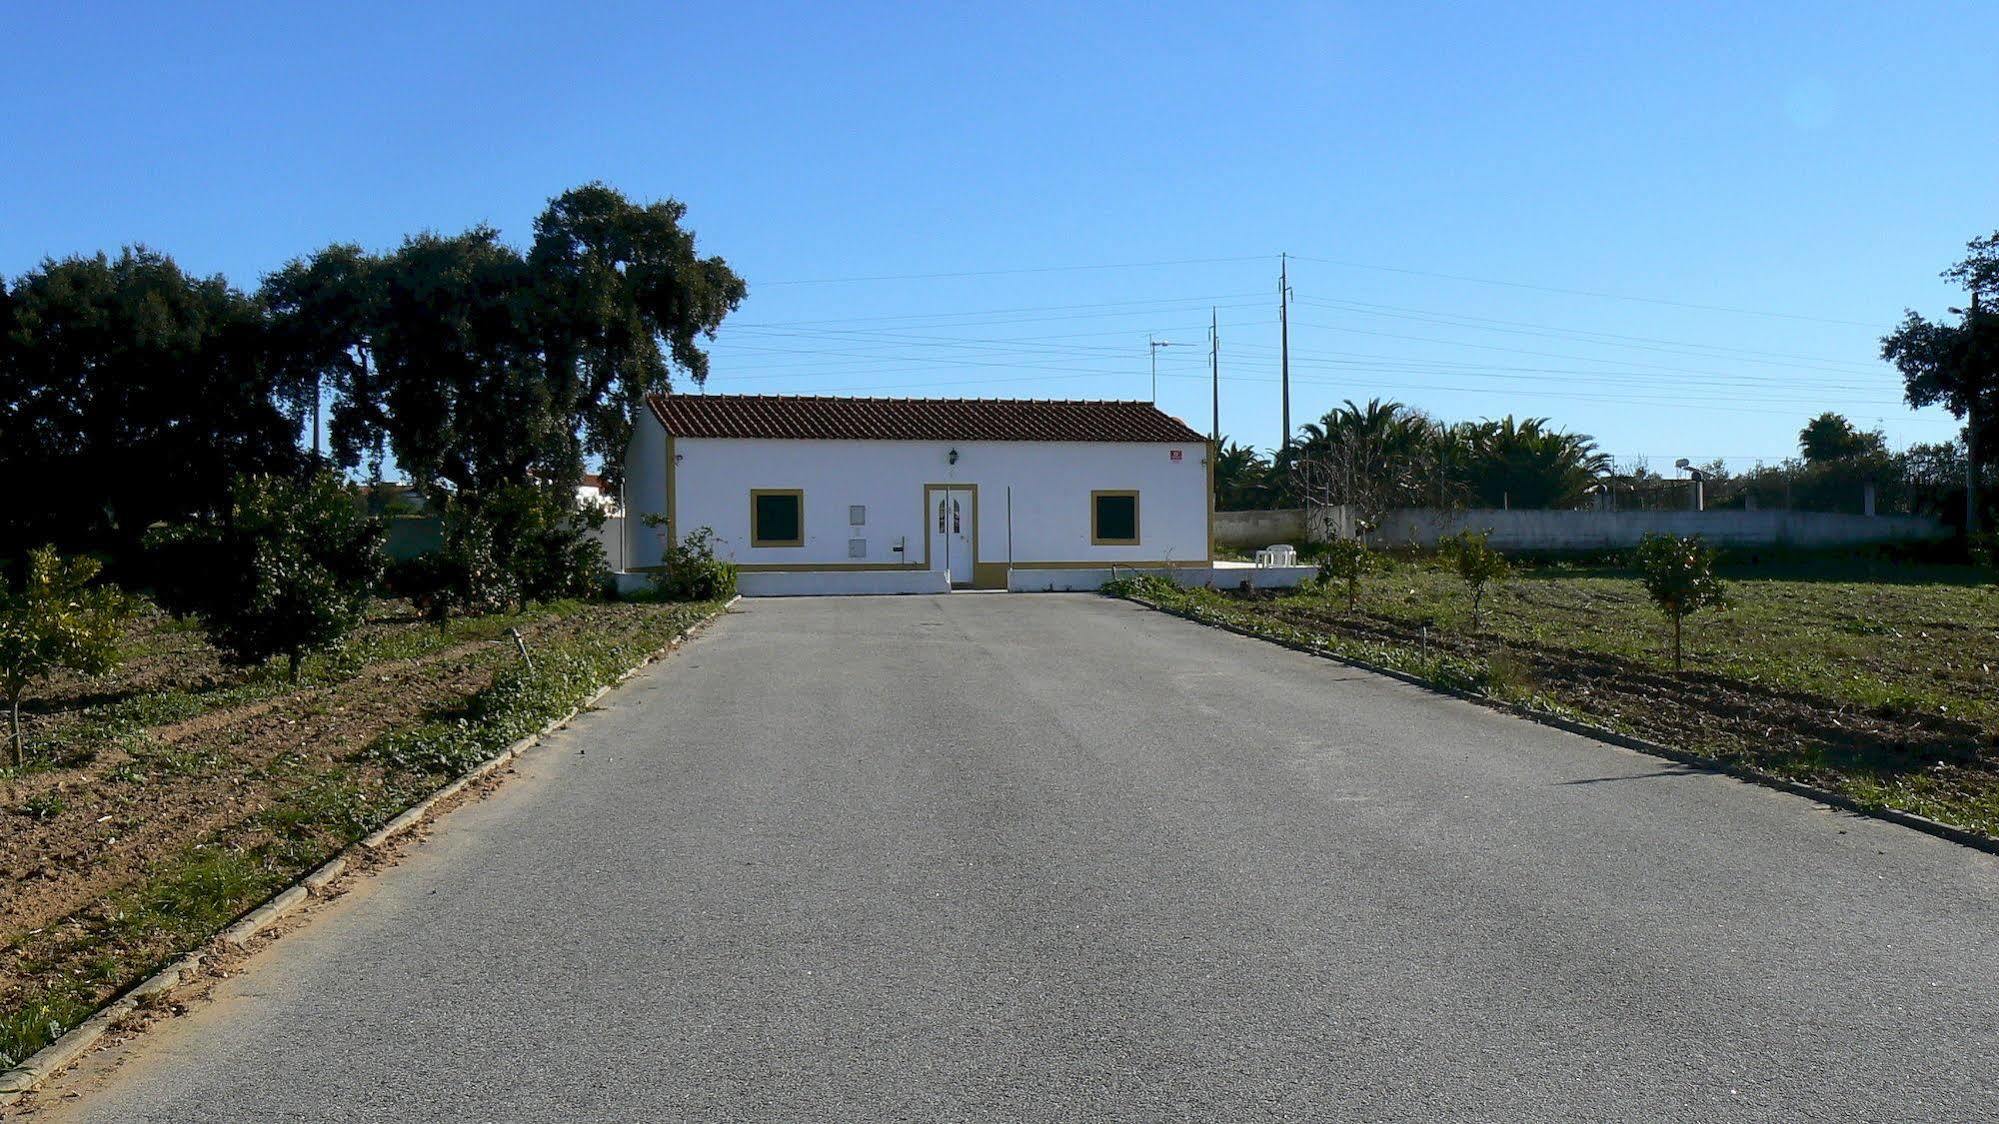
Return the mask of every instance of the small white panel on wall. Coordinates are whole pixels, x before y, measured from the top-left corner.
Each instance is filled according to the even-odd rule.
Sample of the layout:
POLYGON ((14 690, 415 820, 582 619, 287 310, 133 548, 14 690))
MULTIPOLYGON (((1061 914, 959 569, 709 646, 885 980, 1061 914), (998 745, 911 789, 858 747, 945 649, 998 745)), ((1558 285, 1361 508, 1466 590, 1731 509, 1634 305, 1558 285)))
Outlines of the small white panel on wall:
POLYGON ((866 519, 866 505, 850 505, 850 526, 864 526, 866 519))
POLYGON ((848 541, 849 558, 865 558, 867 554, 867 540, 860 538, 855 538, 848 541))

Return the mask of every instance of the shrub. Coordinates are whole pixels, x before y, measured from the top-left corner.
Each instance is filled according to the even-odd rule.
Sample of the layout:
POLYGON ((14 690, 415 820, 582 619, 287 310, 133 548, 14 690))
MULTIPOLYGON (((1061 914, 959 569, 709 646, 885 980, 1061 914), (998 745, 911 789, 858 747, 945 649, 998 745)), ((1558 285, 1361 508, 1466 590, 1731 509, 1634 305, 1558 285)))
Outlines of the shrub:
POLYGON ((1482 626, 1482 600, 1488 583, 1507 575, 1512 570, 1505 556, 1489 546, 1490 531, 1476 532, 1466 530, 1445 538, 1439 542, 1439 549, 1472 594, 1472 625, 1474 632, 1482 626))
POLYGON ((602 544, 592 532, 603 525, 605 514, 597 508, 578 506, 571 490, 514 485, 482 498, 478 515, 489 526, 494 558, 507 573, 521 600, 539 602, 587 598, 600 592, 608 583, 609 572, 602 544))
POLYGON ((653 587, 660 597, 672 601, 693 601, 731 598, 736 594, 738 572, 736 566, 715 556, 713 531, 703 526, 692 533, 684 540, 669 546, 662 557, 662 568, 654 573, 651 580, 653 587))
POLYGON ((591 532, 605 519, 600 510, 576 508, 564 492, 520 484, 503 488, 476 500, 452 495, 441 502, 441 544, 437 550, 396 564, 390 570, 390 590, 410 599, 420 613, 443 627, 453 615, 497 613, 525 603, 592 597, 608 585, 609 573, 602 545, 591 532))
POLYGON ((1356 611, 1363 576, 1376 568, 1376 557, 1361 539, 1338 538, 1326 544, 1321 553, 1318 570, 1318 580, 1321 585, 1338 587, 1346 594, 1348 612, 1356 611))
POLYGON ((515 578, 500 557, 492 524, 476 508, 454 497, 444 501, 441 519, 441 546, 436 550, 396 565, 394 575, 397 591, 409 596, 419 613, 443 629, 453 614, 482 614, 503 611, 521 599, 515 578))
POLYGON ((17 769, 26 762, 20 717, 20 702, 29 686, 63 669, 89 675, 103 674, 116 666, 125 628, 133 612, 130 600, 117 588, 89 586, 101 565, 91 558, 65 559, 51 545, 31 552, 26 579, 21 591, 0 593, 0 688, 9 702, 11 760, 17 769))
POLYGON ((333 647, 364 620, 368 603, 382 575, 385 532, 380 521, 362 514, 347 486, 334 473, 322 471, 300 480, 277 477, 245 477, 237 479, 227 520, 166 529, 148 537, 151 545, 184 558, 193 550, 210 561, 205 573, 185 577, 187 585, 173 592, 177 610, 198 612, 213 643, 240 664, 253 665, 283 654, 295 680, 304 654, 333 647))
POLYGON ((1686 616, 1707 607, 1726 605, 1725 589, 1713 572, 1715 554, 1698 535, 1683 537, 1655 533, 1645 535, 1636 551, 1635 560, 1643 584, 1654 603, 1672 622, 1673 667, 1676 673, 1682 669, 1682 643, 1683 621, 1686 616))
POLYGON ((1107 581, 1099 587, 1099 591, 1108 596, 1123 598, 1141 597, 1156 600, 1178 593, 1180 587, 1164 576, 1138 571, 1128 571, 1107 581))

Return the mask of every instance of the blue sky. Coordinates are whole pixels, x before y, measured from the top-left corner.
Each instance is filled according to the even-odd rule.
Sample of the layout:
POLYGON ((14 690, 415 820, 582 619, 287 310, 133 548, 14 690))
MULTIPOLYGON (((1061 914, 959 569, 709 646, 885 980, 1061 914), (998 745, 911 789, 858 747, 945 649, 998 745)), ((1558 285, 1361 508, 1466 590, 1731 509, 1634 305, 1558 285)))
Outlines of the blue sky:
POLYGON ((246 286, 290 257, 338 239, 387 248, 407 232, 489 222, 522 243, 546 197, 590 179, 686 203, 705 252, 722 254, 750 281, 751 297, 717 338, 711 391, 1145 398, 1149 332, 1180 345, 1160 352, 1160 404, 1205 431, 1210 420, 1204 332, 1213 306, 1222 322, 1223 431, 1267 448, 1278 441, 1276 256, 1292 253, 1294 423, 1346 399, 1398 398, 1449 419, 1531 413, 1590 434, 1619 459, 1781 459, 1809 412, 1835 407, 1902 444, 1950 434, 1945 415, 1909 412, 1874 343, 1907 306, 1941 314, 1953 294, 1936 276, 1972 236, 1999 228, 1999 151, 1990 91, 1999 5, 1346 5, 834 6, 820 5, 47 5, 6 1, 0 29, 0 272, 13 277, 43 258, 143 242, 246 286))

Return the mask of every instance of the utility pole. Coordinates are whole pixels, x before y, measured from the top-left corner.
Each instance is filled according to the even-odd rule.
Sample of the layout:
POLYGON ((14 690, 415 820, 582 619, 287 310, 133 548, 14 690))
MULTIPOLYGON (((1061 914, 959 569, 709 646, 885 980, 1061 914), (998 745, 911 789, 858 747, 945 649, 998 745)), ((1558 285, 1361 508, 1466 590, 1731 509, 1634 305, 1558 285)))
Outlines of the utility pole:
POLYGON ((1288 349, 1288 298, 1290 291, 1288 284, 1288 254, 1280 253, 1280 358, 1282 393, 1282 419, 1283 433, 1280 450, 1288 448, 1292 440, 1292 429, 1290 419, 1290 403, 1288 349))
POLYGON ((1219 344, 1217 310, 1211 307, 1211 364, 1212 412, 1211 439, 1219 449, 1220 438, 1219 419, 1219 344))
POLYGON ((1156 406, 1157 398, 1157 356, 1159 349, 1176 345, 1170 341, 1162 341, 1154 339, 1149 333, 1148 340, 1151 363, 1151 400, 1156 406))

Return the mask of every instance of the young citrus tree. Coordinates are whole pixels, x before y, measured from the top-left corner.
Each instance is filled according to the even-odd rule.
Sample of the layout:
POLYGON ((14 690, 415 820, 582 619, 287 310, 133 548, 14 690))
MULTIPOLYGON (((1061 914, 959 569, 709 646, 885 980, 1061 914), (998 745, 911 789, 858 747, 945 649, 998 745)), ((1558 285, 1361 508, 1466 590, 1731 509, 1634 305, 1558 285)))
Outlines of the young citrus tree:
POLYGON ((153 538, 153 545, 191 548, 210 568, 179 592, 179 608, 197 611, 213 642, 240 664, 255 665, 277 655, 286 656, 291 679, 296 680, 304 654, 333 647, 361 623, 384 567, 382 548, 386 533, 380 521, 365 515, 344 483, 332 472, 321 472, 301 481, 280 477, 246 477, 238 479, 228 521, 175 528, 153 538))
POLYGON ((1482 626, 1482 601, 1488 584, 1509 574, 1511 567, 1505 556, 1489 546, 1490 531, 1476 532, 1466 530, 1440 540, 1439 551, 1472 593, 1472 625, 1474 632, 1482 626))
POLYGON ((1705 608, 1726 605, 1725 589, 1713 572, 1715 556, 1698 535, 1683 537, 1661 534, 1646 534, 1634 555, 1642 582, 1654 603, 1672 622, 1673 664, 1676 673, 1682 669, 1682 638, 1684 617, 1705 608))
POLYGON ((0 592, 0 692, 4 692, 9 703, 11 759, 17 769, 26 762, 19 706, 28 687, 62 669, 96 676, 112 670, 118 662, 120 644, 133 610, 130 600, 117 588, 89 586, 101 567, 93 558, 63 559, 51 545, 31 552, 25 586, 18 592, 0 592))
POLYGON ((1375 569, 1377 560, 1365 543, 1358 539, 1337 538, 1327 544, 1319 564, 1318 579, 1322 585, 1336 586, 1346 595, 1348 613, 1356 611, 1363 576, 1375 569))

